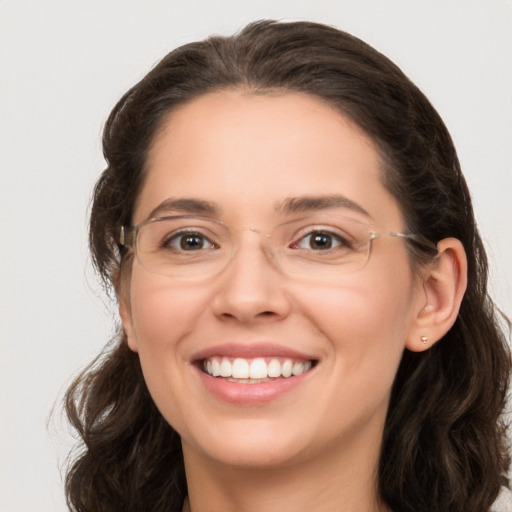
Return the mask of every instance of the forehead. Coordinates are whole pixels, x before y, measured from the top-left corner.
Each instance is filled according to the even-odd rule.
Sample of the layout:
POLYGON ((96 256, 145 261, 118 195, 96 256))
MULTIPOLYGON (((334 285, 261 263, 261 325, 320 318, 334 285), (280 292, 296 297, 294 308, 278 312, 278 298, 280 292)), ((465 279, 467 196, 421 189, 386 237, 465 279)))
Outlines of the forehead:
POLYGON ((237 211, 244 214, 263 214, 265 210, 276 210, 276 204, 294 197, 340 194, 359 204, 373 215, 384 220, 391 211, 398 214, 398 207, 381 182, 382 169, 379 155, 373 142, 351 121, 325 102, 310 95, 295 93, 256 94, 238 90, 225 90, 202 96, 170 113, 154 139, 147 165, 147 176, 136 206, 134 222, 139 222, 145 219, 154 208, 169 198, 195 198, 215 203, 222 212, 237 211))

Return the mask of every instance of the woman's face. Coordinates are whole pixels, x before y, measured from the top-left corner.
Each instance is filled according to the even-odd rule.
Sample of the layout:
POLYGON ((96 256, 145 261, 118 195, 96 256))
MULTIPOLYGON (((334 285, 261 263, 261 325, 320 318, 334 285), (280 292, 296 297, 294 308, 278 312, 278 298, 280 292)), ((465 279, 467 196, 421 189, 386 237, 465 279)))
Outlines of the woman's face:
POLYGON ((297 219, 326 219, 340 215, 369 225, 372 230, 384 233, 403 230, 404 223, 396 201, 382 185, 382 173, 375 145, 351 122, 317 98, 297 93, 257 95, 241 91, 223 91, 205 95, 172 112, 154 141, 149 158, 147 178, 137 202, 133 220, 135 225, 153 216, 200 214, 226 223, 233 231, 238 250, 224 268, 214 275, 182 278, 149 273, 135 258, 129 282, 121 292, 121 310, 131 349, 138 353, 149 390, 162 415, 181 435, 185 454, 240 466, 276 466, 353 451, 354 456, 378 451, 391 388, 404 346, 410 337, 416 315, 424 299, 421 286, 411 273, 404 241, 386 236, 374 242, 371 257, 364 268, 350 273, 328 271, 332 277, 284 273, 269 255, 264 235, 278 225, 297 219), (255 370, 287 373, 286 365, 297 364, 299 375, 267 379, 235 379, 210 375, 203 368, 209 361, 211 373, 235 366, 243 373, 256 359, 255 370))

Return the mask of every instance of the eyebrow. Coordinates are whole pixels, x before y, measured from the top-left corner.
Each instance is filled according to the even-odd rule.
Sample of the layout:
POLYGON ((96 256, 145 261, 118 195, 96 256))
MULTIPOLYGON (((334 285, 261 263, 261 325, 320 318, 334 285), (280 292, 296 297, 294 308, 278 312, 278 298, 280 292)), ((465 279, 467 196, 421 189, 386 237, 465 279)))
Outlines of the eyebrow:
MULTIPOLYGON (((279 213, 286 215, 297 213, 303 213, 339 207, 350 209, 372 219, 370 213, 357 203, 340 194, 324 196, 301 196, 288 198, 281 203, 275 204, 275 210, 279 213)), ((152 210, 147 218, 154 218, 164 216, 171 213, 177 213, 206 215, 214 217, 218 216, 220 211, 218 206, 212 202, 195 198, 170 198, 165 200, 152 210)))
POLYGON ((276 210, 283 214, 301 213, 321 210, 330 208, 341 207, 349 209, 359 213, 369 218, 372 218, 369 212, 357 203, 342 195, 338 194, 332 194, 334 195, 318 196, 303 196, 288 198, 281 204, 276 205, 276 210))
POLYGON ((219 215, 219 209, 214 203, 204 200, 193 198, 170 198, 165 200, 152 210, 148 218, 154 218, 163 216, 170 213, 176 213, 193 214, 215 216, 219 215))

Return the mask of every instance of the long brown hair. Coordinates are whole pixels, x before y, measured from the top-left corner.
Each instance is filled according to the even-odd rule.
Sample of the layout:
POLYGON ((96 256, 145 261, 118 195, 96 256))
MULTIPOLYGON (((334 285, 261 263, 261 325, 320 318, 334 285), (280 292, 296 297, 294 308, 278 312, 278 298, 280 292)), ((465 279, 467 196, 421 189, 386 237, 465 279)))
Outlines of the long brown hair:
MULTIPOLYGON (((500 490, 509 463, 501 414, 504 408, 510 369, 510 357, 494 306, 487 293, 487 258, 476 226, 470 197, 450 135, 436 111, 412 82, 391 61, 359 39, 331 27, 307 22, 289 23, 262 21, 250 25, 233 37, 214 37, 175 49, 121 98, 107 121, 102 142, 107 165, 95 188, 90 225, 90 245, 94 264, 107 287, 113 287, 125 260, 115 238, 119 226, 131 223, 134 204, 143 183, 148 149, 165 116, 175 107, 213 90, 241 87, 258 92, 284 90, 304 92, 323 99, 359 125, 377 143, 385 169, 384 183, 399 203, 408 228, 435 242, 453 236, 463 243, 468 259, 468 287, 456 323, 438 344, 422 354, 405 351, 395 381, 383 438, 378 480, 381 497, 394 512, 487 512, 500 490)), ((69 508, 81 512, 114 511, 180 511, 187 490, 179 436, 157 411, 146 388, 137 355, 129 350, 122 330, 107 348, 76 380, 66 394, 66 413, 82 439, 81 448, 68 471, 66 485, 69 508)), ((425 257, 416 249, 410 252, 417 261, 425 257)))

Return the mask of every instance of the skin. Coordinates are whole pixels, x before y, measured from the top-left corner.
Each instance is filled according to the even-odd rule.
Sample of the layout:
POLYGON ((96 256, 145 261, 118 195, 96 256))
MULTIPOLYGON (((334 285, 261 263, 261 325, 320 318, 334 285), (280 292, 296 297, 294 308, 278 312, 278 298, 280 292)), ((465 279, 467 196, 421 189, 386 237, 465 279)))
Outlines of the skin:
MULTIPOLYGON (((255 512, 260 510, 385 511, 376 493, 376 469, 391 387, 404 348, 424 351, 443 335, 455 319, 465 284, 465 258, 457 240, 442 241, 437 263, 414 275, 404 241, 385 237, 375 242, 367 267, 332 283, 295 280, 275 269, 262 249, 262 237, 252 231, 241 231, 239 251, 222 273, 209 279, 182 281, 148 273, 135 259, 120 292, 121 315, 131 350, 138 352, 149 391, 163 416, 181 435, 187 475, 191 511, 255 512), (211 346, 231 342, 256 344, 262 340, 298 350, 319 361, 313 372, 296 388, 275 400, 254 406, 229 404, 206 391, 192 363, 194 354, 211 346), (429 336, 428 344, 421 343, 420 336, 429 336)), ((148 173, 134 211, 133 224, 146 220, 154 208, 170 198, 199 198, 219 205, 218 218, 236 229, 254 228, 265 233, 290 217, 276 212, 274 205, 294 196, 341 194, 360 205, 371 215, 369 219, 354 211, 351 215, 370 224, 377 232, 402 231, 404 224, 398 203, 382 185, 382 169, 374 143, 356 126, 317 98, 297 93, 257 95, 238 89, 207 94, 172 112, 154 141, 148 162, 148 173)))

